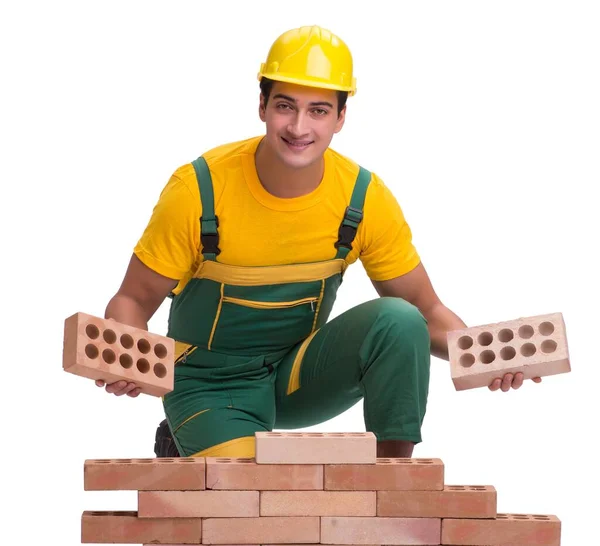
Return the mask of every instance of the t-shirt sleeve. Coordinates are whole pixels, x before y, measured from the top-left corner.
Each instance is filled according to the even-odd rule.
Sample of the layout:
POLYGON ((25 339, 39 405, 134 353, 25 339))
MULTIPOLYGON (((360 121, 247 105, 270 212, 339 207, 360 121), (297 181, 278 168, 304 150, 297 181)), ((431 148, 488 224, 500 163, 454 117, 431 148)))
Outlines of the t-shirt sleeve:
POLYGON ((359 257, 370 279, 376 281, 389 280, 407 273, 414 269, 420 262, 420 257, 413 242, 411 229, 397 200, 393 194, 374 173, 365 199, 363 220, 361 224, 362 233, 359 257))
POLYGON ((189 186, 175 172, 162 191, 152 213, 149 221, 141 237, 134 248, 134 252, 139 259, 151 269, 169 278, 180 280, 187 275, 197 260, 200 238, 199 219, 201 215, 201 207, 199 195, 194 195, 189 186))

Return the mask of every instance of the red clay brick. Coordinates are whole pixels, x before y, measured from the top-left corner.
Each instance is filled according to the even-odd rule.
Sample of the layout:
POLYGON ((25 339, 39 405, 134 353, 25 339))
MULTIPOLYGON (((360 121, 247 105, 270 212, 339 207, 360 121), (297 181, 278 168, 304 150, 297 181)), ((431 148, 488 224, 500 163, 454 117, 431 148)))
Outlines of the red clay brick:
POLYGON ((274 432, 256 432, 256 463, 261 464, 375 464, 376 460, 377 444, 375 435, 371 432, 349 433, 274 432))
POLYGON ((202 536, 203 544, 279 544, 318 544, 320 537, 320 517, 257 517, 255 518, 213 518, 203 519, 202 536))
POLYGON ((522 372, 525 379, 571 372, 565 324, 561 313, 553 313, 461 329, 449 332, 447 336, 452 380, 457 391, 489 386, 495 378, 502 378, 504 374, 522 372))
POLYGON ((374 517, 321 517, 321 544, 354 545, 372 544, 389 545, 441 545, 441 518, 396 518, 374 517))
POLYGON ((442 544, 447 545, 476 546, 483 544, 491 546, 560 546, 561 530, 561 522, 555 515, 505 514, 497 514, 497 519, 489 520, 461 519, 442 519, 442 544))
POLYGON ((202 527, 200 519, 139 519, 136 511, 83 511, 81 525, 81 543, 103 543, 136 544, 148 543, 159 544, 179 543, 184 544, 200 544, 202 537, 202 527))
POLYGON ((63 369, 67 372, 83 377, 96 380, 103 380, 108 383, 125 380, 135 383, 143 393, 154 396, 163 396, 174 389, 174 339, 162 336, 112 320, 101 318, 78 312, 64 320, 63 369))
POLYGON ((218 517, 258 517, 260 496, 259 491, 139 491, 138 496, 138 517, 143 518, 195 518, 218 517))
POLYGON ((262 491, 260 495, 260 516, 376 516, 376 492, 362 491, 358 492, 346 491, 262 491))
POLYGON ((296 464, 257 464, 254 458, 228 458, 206 457, 206 488, 216 490, 280 490, 284 491, 301 490, 323 490, 323 465, 308 464, 304 465, 296 464))
POLYGON ((98 459, 86 460, 84 464, 84 491, 103 490, 205 490, 205 458, 184 458, 112 459, 98 459))
POLYGON ((324 490, 364 490, 368 491, 391 490, 444 490, 444 464, 440 459, 400 458, 379 458, 375 465, 324 465, 324 490))
POLYGON ((446 485, 443 491, 377 491, 377 516, 392 517, 428 517, 451 518, 495 518, 497 513, 497 492, 493 486, 458 486, 446 485))

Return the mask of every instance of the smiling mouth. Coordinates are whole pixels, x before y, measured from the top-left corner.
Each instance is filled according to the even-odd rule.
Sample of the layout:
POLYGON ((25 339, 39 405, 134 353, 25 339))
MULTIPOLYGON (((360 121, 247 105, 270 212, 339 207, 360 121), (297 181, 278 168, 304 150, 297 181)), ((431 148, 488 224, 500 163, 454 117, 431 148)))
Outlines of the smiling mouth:
POLYGON ((283 141, 291 147, 300 149, 305 148, 311 144, 312 144, 312 141, 299 141, 289 140, 283 137, 281 137, 283 141))

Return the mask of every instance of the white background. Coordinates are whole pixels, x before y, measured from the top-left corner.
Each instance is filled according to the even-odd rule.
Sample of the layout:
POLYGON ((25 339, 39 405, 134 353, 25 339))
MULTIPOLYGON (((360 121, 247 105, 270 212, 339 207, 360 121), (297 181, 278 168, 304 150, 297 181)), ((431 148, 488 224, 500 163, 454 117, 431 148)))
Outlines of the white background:
MULTIPOLYGON (((331 145, 380 175, 397 197, 412 228, 414 240, 441 299, 470 326, 559 311, 566 319, 573 371, 508 393, 479 390, 455 392, 445 360, 433 359, 429 403, 421 443, 413 456, 442 458, 448 484, 488 484, 497 487, 499 512, 556 514, 563 522, 562 545, 594 544, 597 539, 598 491, 598 258, 597 186, 600 179, 600 10, 594 1, 394 2, 341 2, 261 2, 18 2, 0 9, 1 119, 2 346, 3 350, 2 442, 4 515, 3 535, 14 543, 79 544, 81 511, 136 509, 136 492, 83 492, 83 462, 89 458, 153 457, 154 432, 163 415, 159 398, 116 398, 87 380, 62 372, 63 319, 79 311, 101 316, 120 283, 131 253, 171 172, 215 145, 260 134, 257 71, 273 40, 285 29, 317 23, 339 34, 353 50, 359 94, 349 100, 346 126, 331 145)), ((333 316, 376 295, 359 262, 347 273, 333 316)), ((313 429, 324 431, 363 431, 362 402, 344 414, 313 429)), ((150 331, 164 334, 168 309, 166 302, 151 320, 150 331)))

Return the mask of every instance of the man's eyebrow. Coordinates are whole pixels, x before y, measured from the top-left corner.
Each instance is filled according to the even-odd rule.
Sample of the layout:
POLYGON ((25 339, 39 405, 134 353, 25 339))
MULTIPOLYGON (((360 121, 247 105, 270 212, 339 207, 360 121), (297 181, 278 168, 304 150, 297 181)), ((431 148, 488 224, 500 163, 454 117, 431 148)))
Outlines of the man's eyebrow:
MULTIPOLYGON (((274 95, 273 99, 281 98, 289 101, 293 103, 294 103, 298 102, 292 97, 288 96, 281 93, 274 95)), ((325 101, 318 101, 314 102, 311 102, 310 105, 313 106, 328 106, 332 108, 333 108, 333 104, 329 102, 325 101)))

